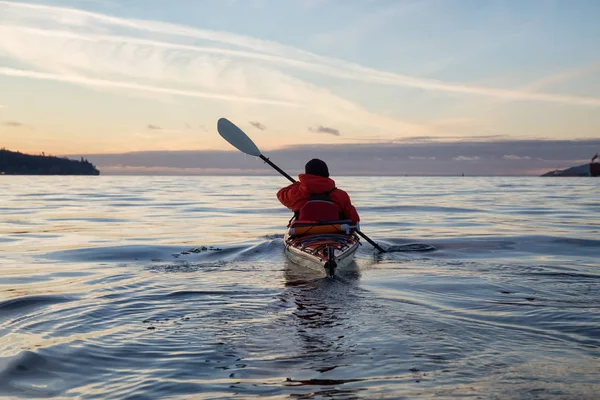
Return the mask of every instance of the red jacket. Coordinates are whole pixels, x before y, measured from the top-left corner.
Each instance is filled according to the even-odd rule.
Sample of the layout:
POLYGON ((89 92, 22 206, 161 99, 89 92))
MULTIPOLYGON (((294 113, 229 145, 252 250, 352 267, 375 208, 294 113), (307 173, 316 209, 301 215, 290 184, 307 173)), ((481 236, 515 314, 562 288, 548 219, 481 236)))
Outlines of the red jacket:
MULTIPOLYGON (((277 194, 278 200, 285 206, 295 212, 300 210, 301 207, 308 201, 310 194, 318 194, 328 192, 335 188, 335 183, 332 179, 310 174, 299 174, 299 181, 279 190, 277 194)), ((339 188, 329 194, 331 201, 338 205, 347 218, 352 220, 355 223, 359 222, 360 218, 347 193, 339 188)))

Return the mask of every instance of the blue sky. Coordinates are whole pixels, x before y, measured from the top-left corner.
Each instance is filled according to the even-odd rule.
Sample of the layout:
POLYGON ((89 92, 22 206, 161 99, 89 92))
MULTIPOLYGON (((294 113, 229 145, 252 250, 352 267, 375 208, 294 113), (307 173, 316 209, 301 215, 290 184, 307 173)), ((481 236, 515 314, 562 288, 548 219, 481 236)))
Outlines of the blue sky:
POLYGON ((199 0, 49 0, 45 1, 0 1, 0 145, 13 149, 70 154, 189 150, 209 151, 230 149, 215 131, 217 118, 226 116, 248 132, 262 149, 274 150, 296 145, 392 143, 414 137, 427 137, 439 142, 494 138, 498 140, 550 139, 555 140, 597 139, 600 132, 600 1, 512 1, 438 0, 434 1, 240 0, 203 1, 199 0))

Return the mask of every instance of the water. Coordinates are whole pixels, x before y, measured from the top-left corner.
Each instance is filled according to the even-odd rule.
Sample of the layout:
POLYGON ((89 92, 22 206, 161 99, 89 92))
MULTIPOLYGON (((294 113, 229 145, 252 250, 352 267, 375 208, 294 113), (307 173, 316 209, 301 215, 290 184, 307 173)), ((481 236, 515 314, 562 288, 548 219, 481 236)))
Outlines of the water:
POLYGON ((417 242, 436 247, 436 251, 378 254, 365 242, 350 268, 332 281, 288 263, 282 249, 282 231, 290 215, 273 197, 285 180, 279 177, 0 177, 0 395, 16 398, 340 398, 404 398, 595 399, 600 389, 600 180, 568 178, 337 178, 338 186, 348 190, 361 216, 363 231, 386 248, 417 242))

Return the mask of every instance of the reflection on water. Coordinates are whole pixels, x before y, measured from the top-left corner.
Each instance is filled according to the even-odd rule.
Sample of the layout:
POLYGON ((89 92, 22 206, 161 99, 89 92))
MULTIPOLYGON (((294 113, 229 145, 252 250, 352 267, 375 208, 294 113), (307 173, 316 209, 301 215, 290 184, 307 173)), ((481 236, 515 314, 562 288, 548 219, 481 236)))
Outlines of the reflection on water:
POLYGON ((0 395, 15 398, 371 398, 433 398, 590 399, 597 398, 600 354, 600 239, 596 181, 504 178, 339 178, 338 185, 348 189, 361 214, 364 230, 371 238, 400 251, 377 255, 366 242, 360 247, 355 261, 332 280, 290 263, 284 257, 282 235, 289 216, 273 196, 281 183, 276 179, 235 178, 189 177, 43 177, 3 177, 0 199, 0 395), (556 203, 555 192, 569 201, 556 203))
MULTIPOLYGON (((288 262, 284 270, 285 284, 286 290, 279 295, 283 302, 293 302, 295 309, 291 312, 297 345, 294 348, 295 358, 304 365, 304 369, 322 374, 333 371, 338 368, 349 366, 352 350, 346 338, 353 335, 352 310, 357 308, 357 303, 361 298, 352 292, 359 290, 355 285, 361 276, 355 263, 348 265, 339 276, 332 278, 323 277, 316 280, 313 273, 288 262)), ((342 385, 363 380, 361 379, 344 379, 322 378, 317 375, 313 378, 303 379, 288 378, 285 383, 287 387, 312 386, 310 396, 347 396, 365 389, 359 388, 343 389, 342 385)))
MULTIPOLYGON (((340 343, 344 337, 344 333, 352 329, 350 314, 352 310, 357 308, 357 303, 361 298, 354 293, 358 288, 352 286, 360 276, 357 271, 351 274, 346 274, 332 278, 322 278, 317 280, 305 281, 298 280, 298 275, 288 272, 296 267, 291 266, 285 270, 286 290, 281 295, 285 301, 292 300, 296 307, 292 314, 295 318, 293 323, 297 329, 297 335, 301 339, 301 343, 307 354, 326 354, 326 358, 336 358, 344 355, 340 343)), ((327 371, 336 367, 324 367, 327 371)))

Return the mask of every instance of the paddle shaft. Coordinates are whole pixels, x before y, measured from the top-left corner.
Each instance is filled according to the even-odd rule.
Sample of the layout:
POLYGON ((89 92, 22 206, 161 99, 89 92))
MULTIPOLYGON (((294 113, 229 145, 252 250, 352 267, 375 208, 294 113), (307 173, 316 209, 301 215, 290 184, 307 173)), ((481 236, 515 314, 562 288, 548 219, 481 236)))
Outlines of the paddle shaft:
POLYGON ((259 157, 261 159, 268 164, 277 171, 293 183, 297 182, 290 176, 273 163, 268 158, 261 154, 259 157))
POLYGON ((376 243, 359 230, 356 230, 357 233, 375 248, 382 253, 385 253, 386 251, 376 243))
MULTIPOLYGON (((277 171, 284 176, 293 183, 297 182, 267 158, 263 155, 262 154, 258 157, 268 164, 277 171)), ((386 251, 376 243, 359 230, 357 228, 356 232, 369 243, 379 251, 383 253, 387 252, 386 251)))

